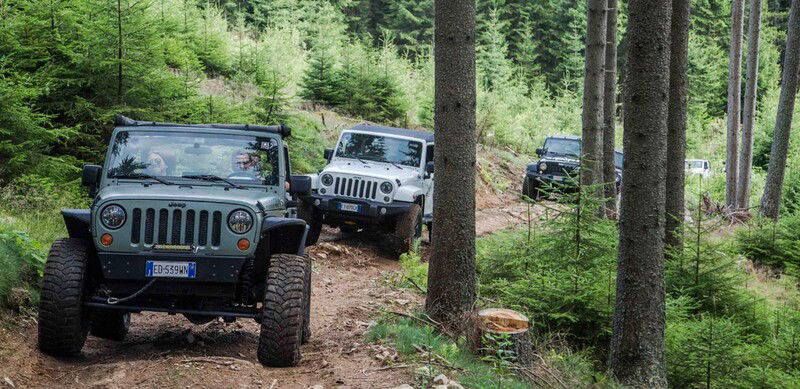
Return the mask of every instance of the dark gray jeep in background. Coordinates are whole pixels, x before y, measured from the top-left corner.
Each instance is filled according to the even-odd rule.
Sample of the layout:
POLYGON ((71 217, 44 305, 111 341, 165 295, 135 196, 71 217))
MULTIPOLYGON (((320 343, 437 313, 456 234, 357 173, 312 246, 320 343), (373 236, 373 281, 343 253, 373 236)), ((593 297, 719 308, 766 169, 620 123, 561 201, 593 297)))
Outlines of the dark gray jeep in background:
POLYGON ((119 116, 111 138, 104 166, 84 166, 82 181, 93 200, 90 209, 62 209, 69 237, 57 240, 52 246, 44 270, 38 322, 38 348, 47 353, 61 357, 80 353, 88 334, 121 341, 129 330, 131 313, 150 311, 184 315, 191 323, 200 324, 222 317, 226 322, 248 317, 261 324, 257 358, 267 366, 294 366, 300 361, 300 345, 309 339, 311 267, 303 252, 308 228, 304 221, 293 217, 299 197, 310 194, 311 178, 290 175, 288 149, 284 140, 291 132, 286 126, 218 125, 186 125, 135 121, 119 116))
MULTIPOLYGON (((578 182, 578 170, 580 166, 581 146, 581 138, 575 136, 558 135, 547 137, 543 146, 535 151, 540 159, 536 162, 527 166, 522 188, 523 195, 535 200, 547 197, 552 190, 565 191, 575 190, 578 182)), ((615 151, 616 183, 618 190, 621 184, 623 155, 621 151, 615 151)))

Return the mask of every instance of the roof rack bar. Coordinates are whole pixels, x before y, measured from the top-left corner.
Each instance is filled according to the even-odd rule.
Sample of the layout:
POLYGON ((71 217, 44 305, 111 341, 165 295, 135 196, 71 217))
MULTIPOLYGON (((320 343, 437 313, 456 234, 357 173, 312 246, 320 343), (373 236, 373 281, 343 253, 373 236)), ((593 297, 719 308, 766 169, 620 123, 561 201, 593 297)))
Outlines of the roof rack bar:
POLYGON ((117 114, 115 118, 115 125, 120 127, 124 126, 129 127, 173 127, 196 128, 204 128, 227 129, 251 131, 260 131, 278 134, 284 137, 289 137, 291 134, 291 129, 284 124, 268 126, 244 124, 187 124, 169 123, 146 121, 139 121, 117 114))

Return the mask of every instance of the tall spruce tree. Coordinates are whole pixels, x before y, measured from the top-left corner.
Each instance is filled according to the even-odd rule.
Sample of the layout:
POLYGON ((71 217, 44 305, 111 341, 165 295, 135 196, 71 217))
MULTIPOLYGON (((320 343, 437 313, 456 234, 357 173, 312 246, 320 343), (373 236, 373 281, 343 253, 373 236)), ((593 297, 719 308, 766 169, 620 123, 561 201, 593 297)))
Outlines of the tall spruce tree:
POLYGON ((730 208, 735 208, 736 190, 738 175, 738 137, 740 128, 741 102, 741 70, 744 0, 732 0, 731 21, 731 32, 728 79, 727 128, 726 161, 726 187, 725 204, 730 208))
POLYGON ((476 131, 475 4, 473 0, 435 1, 435 132, 436 144, 435 167, 437 182, 434 193, 434 213, 438 216, 433 220, 432 253, 429 264, 428 287, 425 310, 433 319, 453 325, 459 325, 464 313, 472 309, 476 296, 475 251, 475 205, 476 131))
POLYGON ((800 0, 793 0, 791 5, 786 45, 784 53, 783 75, 781 85, 781 90, 775 126, 765 189, 761 199, 761 215, 774 219, 778 219, 780 212, 781 197, 788 153, 790 134, 797 91, 800 66, 800 0))
POLYGON ((752 170, 753 148, 753 132, 755 120, 758 82, 758 73, 761 20, 761 0, 751 0, 748 33, 748 46, 745 99, 744 103, 743 124, 741 131, 741 144, 739 160, 736 205, 740 209, 745 209, 749 207, 750 199, 750 185, 752 170))
POLYGON ((583 97, 582 132, 581 166, 580 171, 580 185, 585 186, 590 186, 602 183, 603 177, 603 136, 604 110, 603 103, 605 78, 604 69, 605 59, 606 19, 606 0, 587 0, 587 27, 585 40, 586 44, 583 97))
POLYGON ((632 0, 629 4, 628 47, 624 96, 624 146, 625 164, 623 170, 617 285, 612 337, 610 347, 610 368, 622 385, 634 387, 667 388, 664 352, 665 312, 664 250, 664 227, 667 127, 669 98, 670 38, 672 3, 658 0, 632 0))
POLYGON ((688 65, 688 49, 690 0, 673 0, 671 27, 670 70, 670 82, 667 145, 665 220, 665 242, 668 252, 681 252, 683 243, 683 226, 685 207, 685 172, 686 142, 688 79, 687 71, 688 65))
POLYGON ((615 138, 616 107, 617 93, 617 27, 618 17, 617 0, 607 0, 607 20, 605 56, 605 77, 604 82, 603 113, 604 118, 603 123, 602 160, 604 195, 607 200, 604 206, 609 217, 614 217, 617 213, 617 203, 615 138))

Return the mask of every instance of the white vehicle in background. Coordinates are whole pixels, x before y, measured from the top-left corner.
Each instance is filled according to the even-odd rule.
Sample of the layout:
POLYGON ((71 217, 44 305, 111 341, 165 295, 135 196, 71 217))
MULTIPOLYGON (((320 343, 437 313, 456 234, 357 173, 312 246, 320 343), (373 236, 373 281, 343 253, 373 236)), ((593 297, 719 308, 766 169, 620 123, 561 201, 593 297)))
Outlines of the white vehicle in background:
POLYGON ((709 178, 713 175, 710 166, 709 161, 700 159, 687 159, 685 162, 685 166, 686 172, 692 175, 698 175, 704 178, 709 178))
POLYGON ((323 224, 339 228, 345 232, 355 232, 361 229, 389 234, 389 242, 398 255, 410 251, 415 240, 421 237, 422 225, 427 225, 430 232, 433 215, 433 200, 434 176, 433 171, 434 133, 366 124, 361 124, 342 132, 335 149, 326 149, 324 155, 329 164, 317 175, 312 175, 312 195, 304 198, 299 208, 299 217, 307 221, 309 228, 307 244, 316 244, 323 224))

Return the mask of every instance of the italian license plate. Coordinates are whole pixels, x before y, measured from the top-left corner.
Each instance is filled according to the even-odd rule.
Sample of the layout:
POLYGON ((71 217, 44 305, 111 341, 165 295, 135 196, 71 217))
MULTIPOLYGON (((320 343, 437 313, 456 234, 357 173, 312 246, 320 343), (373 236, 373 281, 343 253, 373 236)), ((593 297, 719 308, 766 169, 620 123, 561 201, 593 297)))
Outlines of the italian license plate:
POLYGON ((343 203, 339 203, 337 208, 341 211, 356 212, 360 212, 361 208, 362 207, 358 204, 343 203))
POLYGON ((196 277, 196 262, 179 262, 157 261, 146 261, 146 277, 152 277, 157 278, 161 277, 174 278, 187 278, 192 279, 196 277))

